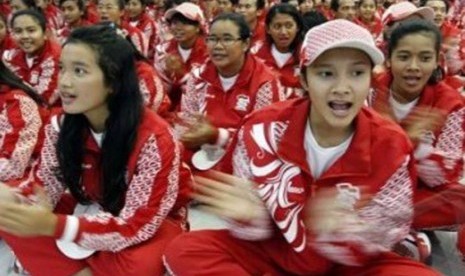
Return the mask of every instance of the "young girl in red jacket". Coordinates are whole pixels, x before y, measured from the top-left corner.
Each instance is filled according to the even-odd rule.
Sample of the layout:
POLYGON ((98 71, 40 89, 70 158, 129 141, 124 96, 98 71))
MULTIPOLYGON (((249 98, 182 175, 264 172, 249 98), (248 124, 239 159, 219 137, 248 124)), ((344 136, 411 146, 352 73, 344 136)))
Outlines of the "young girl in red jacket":
POLYGON ((458 182, 463 172, 463 158, 465 151, 465 106, 459 93, 441 80, 439 74, 440 70, 438 60, 441 43, 441 35, 439 29, 433 24, 424 20, 412 20, 396 27, 390 37, 388 44, 387 72, 377 77, 374 86, 374 92, 370 100, 370 105, 377 111, 390 118, 405 130, 415 148, 414 160, 417 173, 419 186, 415 194, 416 212, 413 225, 414 229, 425 229, 450 227, 459 223, 461 214, 459 206, 464 207, 463 194, 456 192, 464 189, 458 182), (455 198, 451 197, 439 207, 432 202, 431 198, 445 191, 455 191, 455 198))
POLYGON ((138 51, 142 54, 147 57, 148 53, 148 39, 142 31, 123 20, 124 11, 125 5, 125 0, 99 0, 97 8, 100 18, 101 22, 109 21, 114 23, 118 28, 122 29, 131 40, 136 47, 138 51))
POLYGON ((372 34, 374 38, 377 38, 381 33, 383 29, 383 25, 381 21, 381 17, 377 13, 377 4, 376 0, 362 0, 357 3, 358 13, 356 23, 365 28, 372 34))
POLYGON ((13 14, 11 22, 12 35, 18 48, 13 49, 4 53, 3 60, 8 67, 25 82, 35 89, 38 94, 42 96, 48 105, 53 106, 59 105, 57 89, 58 66, 58 62, 61 50, 59 45, 47 37, 46 32, 46 22, 44 17, 39 11, 30 9, 19 11, 13 14))
POLYGON ((162 40, 157 37, 157 31, 156 22, 148 13, 147 4, 148 0, 126 0, 126 13, 124 19, 125 22, 143 32, 148 41, 148 53, 147 57, 151 60, 153 59, 155 50, 155 46, 159 44, 162 40))
POLYGON ((297 9, 293 6, 289 4, 276 4, 268 12, 265 20, 267 35, 266 43, 258 45, 250 50, 260 59, 263 60, 266 65, 273 69, 279 78, 286 99, 301 97, 305 95, 299 80, 299 59, 298 54, 300 49, 300 45, 303 37, 303 24, 302 19, 297 9))
POLYGON ((179 5, 166 11, 165 17, 169 24, 173 39, 157 46, 155 50, 154 66, 164 81, 169 96, 172 103, 172 110, 178 110, 182 92, 181 87, 185 85, 190 72, 199 67, 207 60, 207 48, 205 44, 204 37, 206 31, 204 15, 200 7, 194 4, 186 2, 179 5))
POLYGON ((60 0, 59 4, 61 10, 63 14, 65 24, 61 29, 57 30, 56 35, 58 40, 60 44, 63 44, 73 29, 80 27, 92 25, 93 24, 86 19, 86 13, 84 0, 60 0))
POLYGON ((65 44, 60 61, 59 85, 64 114, 52 117, 45 127, 45 139, 39 163, 35 170, 33 179, 25 179, 12 189, 5 185, 0 185, 0 236, 12 249, 25 269, 32 275, 133 275, 164 275, 161 254, 166 244, 185 229, 187 193, 189 189, 190 174, 181 163, 182 148, 176 141, 167 123, 153 112, 143 108, 136 75, 132 47, 109 26, 94 26, 75 29, 65 44))
POLYGON ((410 275, 440 275, 423 265, 390 252, 391 247, 408 234, 413 212, 413 193, 415 185, 411 143, 400 127, 363 105, 370 89, 372 67, 383 62, 383 54, 377 49, 370 32, 347 20, 333 20, 311 29, 307 34, 302 45, 301 58, 302 82, 310 97, 277 103, 254 113, 249 116, 238 133, 232 158, 235 177, 212 171, 204 177, 196 177, 196 199, 205 205, 206 209, 229 220, 229 230, 210 230, 193 232, 179 236, 168 247, 165 253, 165 265, 176 275, 410 275))

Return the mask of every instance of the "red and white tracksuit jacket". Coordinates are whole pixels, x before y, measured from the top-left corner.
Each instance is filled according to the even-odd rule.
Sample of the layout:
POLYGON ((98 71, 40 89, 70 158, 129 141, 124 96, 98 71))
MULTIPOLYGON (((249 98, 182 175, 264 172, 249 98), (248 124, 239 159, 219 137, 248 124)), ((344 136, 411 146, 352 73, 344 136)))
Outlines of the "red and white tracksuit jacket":
MULTIPOLYGON (((270 43, 267 42, 261 46, 258 46, 250 50, 254 55, 260 59, 276 73, 279 77, 280 82, 282 86, 283 92, 286 99, 297 98, 303 97, 307 94, 305 90, 301 86, 299 77, 300 73, 298 56, 292 55, 288 61, 282 66, 284 67, 279 67, 276 61, 271 52, 272 47, 270 43)), ((300 50, 296 50, 297 54, 300 50)))
POLYGON ((265 24, 263 19, 263 21, 259 19, 258 20, 257 24, 254 30, 251 30, 250 45, 251 48, 260 47, 265 43, 266 43, 266 29, 265 24))
POLYGON ((63 27, 65 22, 63 17, 62 12, 59 8, 52 4, 48 4, 44 11, 43 11, 45 16, 47 20, 47 25, 55 34, 55 32, 63 27))
MULTIPOLYGON (((389 251, 394 244, 401 240, 408 234, 413 213, 413 191, 416 184, 411 154, 412 145, 400 127, 367 108, 362 108, 355 120, 356 129, 349 147, 346 152, 317 179, 313 178, 312 171, 307 161, 304 146, 305 131, 310 113, 310 101, 306 99, 296 99, 274 104, 253 114, 245 121, 236 138, 232 159, 234 174, 257 183, 257 191, 263 201, 269 217, 269 224, 267 228, 265 221, 233 222, 230 229, 236 237, 251 240, 262 240, 274 235, 282 235, 294 252, 302 256, 306 255, 308 251, 316 251, 333 262, 346 265, 360 265, 380 253, 389 251), (308 201, 322 188, 337 188, 338 198, 368 226, 363 230, 356 232, 342 230, 322 236, 311 233, 304 223, 306 216, 304 209, 308 201), (358 198, 369 195, 369 201, 357 207, 358 198)), ((313 269, 313 264, 308 263, 309 271, 313 269)), ((354 225, 347 225, 347 229, 353 229, 354 225)))
POLYGON ((35 56, 31 67, 28 66, 26 59, 26 53, 19 48, 13 49, 9 51, 5 51, 3 57, 4 64, 24 81, 35 89, 44 99, 49 105, 57 105, 59 98, 57 88, 57 82, 59 69, 58 65, 61 52, 61 47, 56 43, 46 39, 43 49, 35 56))
POLYGON ((355 19, 354 22, 368 30, 373 36, 376 39, 380 35, 382 34, 383 26, 383 25, 380 18, 379 17, 375 15, 372 22, 367 22, 363 21, 360 17, 355 19))
POLYGON ((147 40, 148 45, 147 54, 147 58, 152 59, 153 59, 156 44, 157 40, 156 34, 157 34, 156 22, 151 18, 150 17, 147 12, 144 11, 136 20, 132 21, 129 18, 125 17, 123 20, 128 24, 138 29, 144 33, 145 37, 147 40), (131 25, 132 22, 136 22, 136 25, 131 25))
MULTIPOLYGON (((463 158, 465 150, 465 106, 458 92, 442 82, 435 85, 426 85, 415 108, 432 108, 441 110, 444 116, 444 124, 434 132, 427 133, 424 141, 429 141, 428 143, 422 142, 416 145, 415 155, 417 166, 419 181, 419 185, 432 188, 444 185, 457 183, 462 176, 463 168, 463 158)), ((370 100, 370 105, 377 111, 391 118, 395 118, 389 103, 389 88, 391 84, 391 76, 385 73, 377 77, 373 84, 374 91, 370 100)), ((404 127, 406 122, 410 119, 408 115, 405 119, 397 123, 404 127)))
MULTIPOLYGON (((186 205, 190 188, 191 178, 190 173, 181 161, 182 147, 176 140, 167 123, 152 111, 144 109, 143 117, 139 126, 134 148, 130 154, 126 170, 127 189, 124 200, 125 204, 119 215, 113 215, 105 210, 101 211, 94 215, 85 214, 77 216, 58 214, 58 222, 54 238, 77 243, 85 248, 101 251, 119 252, 131 246, 139 244, 154 237, 164 220, 169 218, 179 225, 185 226, 186 220, 186 205)), ((55 115, 45 127, 45 140, 42 148, 40 161, 34 172, 33 179, 26 179, 17 185, 18 196, 23 196, 26 201, 33 201, 33 183, 43 186, 52 204, 56 206, 64 194, 66 188, 56 177, 55 170, 58 165, 56 146, 59 133, 59 118, 55 115)), ((91 201, 96 202, 101 198, 100 184, 102 151, 89 131, 86 135, 84 149, 82 179, 82 184, 91 201)))
POLYGON ((195 42, 190 55, 186 62, 183 62, 183 73, 178 75, 170 74, 166 71, 166 58, 170 55, 174 55, 182 61, 178 48, 178 42, 174 40, 171 40, 163 44, 157 46, 155 50, 154 65, 155 68, 162 78, 168 87, 175 86, 180 86, 185 83, 189 74, 193 69, 201 66, 207 59, 208 55, 205 42, 203 37, 199 36, 195 42))
POLYGON ((12 50, 13 48, 17 48, 16 44, 12 37, 11 38, 11 34, 7 33, 3 41, 1 42, 0 47, 0 57, 3 57, 3 53, 6 51, 12 50))
POLYGON ((218 73, 214 64, 210 60, 200 68, 195 70, 190 74, 183 92, 180 111, 183 117, 188 118, 195 114, 203 114, 207 117, 211 124, 219 129, 218 145, 225 147, 229 144, 232 135, 240 126, 244 117, 254 111, 270 105, 271 103, 284 100, 284 96, 279 88, 280 85, 278 80, 270 69, 255 57, 252 55, 247 55, 245 59, 245 63, 235 83, 228 91, 224 91, 218 73))
POLYGON ((86 26, 90 26, 93 24, 85 19, 81 18, 80 22, 79 22, 72 28, 67 24, 65 23, 63 27, 60 29, 56 31, 56 38, 58 42, 61 46, 62 45, 66 42, 66 40, 69 36, 74 28, 82 27, 86 26))
POLYGON ((41 114, 41 109, 34 100, 21 90, 11 88, 4 85, 0 87, 0 182, 6 182, 22 178, 27 172, 31 165, 33 156, 37 145, 41 137, 39 133, 43 124, 41 114))
MULTIPOLYGON (((457 182, 462 177, 465 136, 465 109, 463 101, 459 93, 442 82, 435 85, 426 85, 415 108, 434 108, 444 111, 444 124, 435 131, 426 134, 425 140, 430 142, 421 142, 416 146, 415 159, 419 185, 415 193, 415 214, 412 228, 417 229, 442 229, 456 226, 465 223, 465 187, 457 182)), ((371 100, 371 104, 374 109, 393 118, 391 109, 388 103, 390 81, 390 76, 386 74, 381 76, 374 82, 375 92, 371 100)), ((458 246, 465 252, 465 244, 458 246)), ((403 121, 398 123, 402 126, 408 117, 403 121)))
POLYGON ((85 19, 92 23, 93 24, 97 23, 100 21, 99 14, 97 10, 97 5, 92 1, 88 1, 86 2, 85 11, 86 9, 85 15, 85 19))
POLYGON ((143 56, 147 57, 148 55, 148 48, 149 46, 148 39, 145 35, 144 32, 135 27, 133 27, 128 23, 122 20, 120 28, 124 31, 128 37, 129 35, 129 37, 136 48, 143 56))
POLYGON ((170 101, 166 93, 162 82, 154 68, 147 62, 143 61, 136 61, 136 67, 137 73, 139 80, 140 91, 141 91, 145 106, 161 115, 166 115, 170 106, 170 101))

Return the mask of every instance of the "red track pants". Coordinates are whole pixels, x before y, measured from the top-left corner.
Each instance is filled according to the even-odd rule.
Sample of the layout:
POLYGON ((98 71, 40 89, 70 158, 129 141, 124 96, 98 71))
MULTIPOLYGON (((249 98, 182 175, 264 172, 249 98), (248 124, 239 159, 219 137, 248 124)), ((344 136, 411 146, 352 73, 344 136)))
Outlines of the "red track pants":
POLYGON ((284 239, 276 239, 259 242, 244 241, 232 237, 227 230, 208 230, 206 231, 196 231, 183 234, 176 238, 167 248, 164 256, 167 269, 175 275, 183 276, 224 275, 228 276, 257 275, 275 276, 280 275, 327 275, 350 276, 398 276, 402 275, 409 276, 413 275, 430 276, 442 275, 420 263, 399 256, 391 252, 383 254, 365 266, 361 267, 350 267, 337 265, 320 256, 310 249, 300 254, 293 251, 284 239))

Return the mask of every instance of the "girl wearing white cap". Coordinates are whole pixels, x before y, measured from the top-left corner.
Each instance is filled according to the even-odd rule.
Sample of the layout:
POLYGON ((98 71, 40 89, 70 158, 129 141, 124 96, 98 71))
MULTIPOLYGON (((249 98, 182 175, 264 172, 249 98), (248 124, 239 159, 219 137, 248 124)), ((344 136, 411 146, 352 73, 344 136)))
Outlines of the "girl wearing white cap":
POLYGON ((165 13, 165 17, 169 24, 173 35, 173 39, 163 44, 157 46, 155 50, 154 65, 160 74, 166 86, 172 105, 172 110, 178 110, 181 96, 181 86, 184 85, 190 72, 195 68, 204 63, 207 58, 207 48, 204 39, 205 25, 205 21, 203 13, 199 6, 191 3, 184 3, 171 9, 165 13))
POLYGON ((233 158, 234 176, 213 172, 207 173, 208 178, 196 177, 196 198, 207 210, 224 217, 230 222, 229 230, 209 230, 183 234, 172 242, 165 253, 165 264, 176 275, 440 275, 423 265, 390 252, 392 246, 408 234, 413 213, 413 190, 416 182, 413 176, 412 146, 400 127, 363 106, 369 92, 373 65, 383 63, 383 55, 376 47, 370 32, 346 20, 335 20, 313 28, 307 33, 301 52, 302 83, 310 98, 277 103, 252 114, 238 133, 233 158))

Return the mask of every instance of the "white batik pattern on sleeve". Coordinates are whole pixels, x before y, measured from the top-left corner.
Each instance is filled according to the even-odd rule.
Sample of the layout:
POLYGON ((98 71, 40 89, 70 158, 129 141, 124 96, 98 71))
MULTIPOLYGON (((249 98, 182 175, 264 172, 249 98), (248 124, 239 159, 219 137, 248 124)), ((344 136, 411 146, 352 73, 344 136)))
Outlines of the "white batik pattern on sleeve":
POLYGON ((462 108, 449 114, 440 135, 439 135, 436 146, 433 150, 432 154, 440 155, 442 158, 443 168, 437 161, 426 158, 419 161, 417 165, 417 168, 420 179, 424 181, 428 186, 433 187, 445 184, 447 180, 447 170, 452 170, 456 167, 457 163, 462 162, 464 151, 463 145, 465 138, 465 133, 463 129, 465 117, 465 108, 462 108))
MULTIPOLYGON (((34 87, 40 95, 44 94, 49 88, 49 85, 55 73, 55 62, 51 56, 43 61, 40 67, 41 67, 41 74, 40 74, 38 83, 34 87)), ((52 99, 54 95, 50 95, 52 99)))
MULTIPOLYGON (((178 144, 174 143, 174 148, 175 156, 170 165, 170 170, 167 181, 167 189, 161 200, 157 213, 144 225, 140 228, 132 236, 125 236, 120 233, 115 231, 101 234, 83 232, 81 238, 78 242, 81 246, 91 249, 116 252, 135 244, 148 240, 154 235, 176 202, 179 186, 180 149, 178 144)), ((151 136, 142 148, 137 164, 138 174, 133 176, 126 195, 126 204, 121 211, 119 216, 115 217, 108 213, 103 212, 96 215, 84 215, 83 217, 86 221, 107 224, 113 219, 119 225, 123 226, 133 217, 138 209, 143 208, 147 205, 154 190, 160 188, 154 182, 163 166, 160 154, 160 147, 165 145, 159 145, 155 137, 151 136)), ((172 133, 171 136, 174 142, 174 136, 172 133)))
POLYGON ((273 86, 270 80, 260 87, 257 93, 254 107, 252 108, 255 110, 260 109, 269 105, 273 102, 274 95, 273 86))
POLYGON ((406 237, 409 231, 413 214, 413 188, 408 168, 409 158, 407 156, 405 161, 389 179, 368 205, 357 211, 357 214, 360 220, 353 221, 354 225, 345 224, 344 230, 327 234, 320 234, 316 239, 314 243, 314 247, 318 252, 332 261, 346 265, 357 265, 358 261, 356 255, 348 245, 352 244, 356 245, 363 254, 372 255, 390 250, 394 244, 406 237))
POLYGON ((408 167, 409 157, 407 157, 405 161, 391 177, 367 206, 358 211, 358 215, 371 226, 364 237, 373 243, 380 244, 388 250, 390 250, 394 244, 406 237, 409 231, 413 214, 413 185, 408 167))
MULTIPOLYGON (((56 174, 59 166, 58 159, 56 152, 56 146, 58 139, 59 130, 55 129, 52 123, 50 123, 44 128, 45 134, 45 139, 44 144, 41 151, 41 158, 37 172, 37 177, 44 183, 44 187, 50 199, 54 207, 61 197, 65 189, 63 184, 57 178, 56 174)), ((57 116, 51 119, 53 120, 57 120, 57 116)))
MULTIPOLYGON (((41 120, 37 106, 33 100, 26 96, 22 95, 14 95, 15 99, 18 100, 21 116, 25 126, 20 131, 19 129, 18 137, 13 150, 9 158, 0 158, 0 180, 5 181, 10 179, 14 179, 22 177, 31 160, 31 157, 38 139, 38 135, 41 124, 41 120)), ((14 130, 8 120, 7 110, 5 108, 0 117, 0 130, 6 133, 0 133, 0 148, 3 148, 3 145, 5 134, 9 133, 14 130)))

